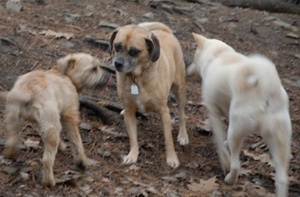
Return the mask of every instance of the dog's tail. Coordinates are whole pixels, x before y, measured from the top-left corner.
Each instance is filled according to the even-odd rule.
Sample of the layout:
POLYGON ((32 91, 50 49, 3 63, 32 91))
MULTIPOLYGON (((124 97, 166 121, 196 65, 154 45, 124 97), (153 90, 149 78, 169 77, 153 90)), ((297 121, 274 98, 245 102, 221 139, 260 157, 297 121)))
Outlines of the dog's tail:
POLYGON ((238 82, 239 83, 234 83, 232 84, 236 84, 235 89, 236 91, 241 92, 251 92, 251 90, 256 90, 260 92, 266 90, 270 90, 270 88, 278 86, 279 85, 276 85, 281 83, 275 66, 270 60, 263 56, 259 55, 251 55, 245 62, 237 72, 235 76, 235 77, 231 79, 234 80, 238 82))
POLYGON ((32 98, 32 95, 28 93, 24 93, 16 91, 12 91, 8 92, 9 91, 5 92, 0 92, 0 96, 1 100, 5 100, 11 102, 15 102, 27 104, 31 102, 32 98))
POLYGON ((162 23, 158 22, 144 22, 137 25, 144 28, 145 28, 151 31, 158 30, 164 31, 168 33, 172 33, 171 34, 173 33, 171 29, 169 27, 162 23))

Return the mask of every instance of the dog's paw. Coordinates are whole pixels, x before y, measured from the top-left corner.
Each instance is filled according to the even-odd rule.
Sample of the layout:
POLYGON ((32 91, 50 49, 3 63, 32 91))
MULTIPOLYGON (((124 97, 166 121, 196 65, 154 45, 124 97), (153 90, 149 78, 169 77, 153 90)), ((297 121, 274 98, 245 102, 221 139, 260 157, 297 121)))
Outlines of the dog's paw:
POLYGON ((233 169, 230 171, 231 172, 227 174, 224 180, 227 184, 232 185, 236 183, 238 176, 238 171, 237 169, 233 169))
POLYGON ((182 129, 181 127, 177 137, 177 142, 178 140, 179 144, 183 146, 184 145, 190 144, 189 143, 189 138, 185 127, 182 127, 182 129))
POLYGON ((43 177, 42 181, 43 185, 44 185, 48 187, 54 187, 56 184, 56 182, 53 176, 54 175, 50 176, 46 176, 48 177, 44 176, 43 177))
POLYGON ((136 163, 138 158, 138 154, 132 154, 131 151, 128 155, 123 157, 123 164, 131 164, 136 163))
POLYGON ((189 144, 189 140, 188 137, 184 137, 178 136, 177 139, 178 143, 182 146, 187 145, 189 144))
POLYGON ((167 159, 167 163, 170 167, 175 168, 179 167, 180 163, 178 159, 176 154, 172 156, 168 156, 167 159))

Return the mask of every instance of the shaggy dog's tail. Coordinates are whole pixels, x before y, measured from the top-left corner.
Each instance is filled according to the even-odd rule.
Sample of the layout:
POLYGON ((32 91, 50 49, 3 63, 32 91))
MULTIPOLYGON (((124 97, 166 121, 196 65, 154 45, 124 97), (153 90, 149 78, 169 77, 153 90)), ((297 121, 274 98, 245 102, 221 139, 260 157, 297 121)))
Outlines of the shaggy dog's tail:
POLYGON ((158 30, 165 31, 165 32, 173 34, 172 30, 169 27, 162 23, 158 22, 146 22, 138 24, 138 26, 145 28, 151 31, 158 30))
POLYGON ((32 100, 32 96, 29 94, 28 93, 26 94, 14 91, 8 92, 10 91, 0 91, 0 100, 3 101, 17 102, 24 103, 28 103, 32 100))

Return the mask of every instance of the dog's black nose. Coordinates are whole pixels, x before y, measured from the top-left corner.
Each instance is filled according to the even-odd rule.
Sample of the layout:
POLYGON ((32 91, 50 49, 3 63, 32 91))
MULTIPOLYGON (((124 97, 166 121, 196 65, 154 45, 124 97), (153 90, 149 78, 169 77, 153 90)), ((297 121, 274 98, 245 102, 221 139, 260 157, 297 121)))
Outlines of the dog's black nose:
POLYGON ((117 59, 114 61, 114 65, 116 70, 120 70, 123 66, 123 61, 119 59, 117 59))

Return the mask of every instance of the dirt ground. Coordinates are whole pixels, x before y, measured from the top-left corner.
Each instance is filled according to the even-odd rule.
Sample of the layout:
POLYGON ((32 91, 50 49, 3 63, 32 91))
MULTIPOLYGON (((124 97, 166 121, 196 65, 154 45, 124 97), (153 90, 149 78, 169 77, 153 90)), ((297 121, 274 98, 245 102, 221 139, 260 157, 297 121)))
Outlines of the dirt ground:
MULTIPOLYGON (((289 171, 290 179, 289 196, 300 196, 300 67, 300 15, 273 13, 251 9, 229 8, 217 3, 206 1, 199 1, 204 3, 192 3, 180 0, 174 1, 151 1, 100 0, 96 1, 88 0, 20 0, 21 10, 15 6, 11 9, 7 8, 6 0, 0 0, 0 87, 9 90, 18 76, 35 69, 49 69, 59 57, 72 52, 86 52, 96 56, 106 65, 110 65, 110 54, 102 49, 115 27, 145 21, 161 21, 171 27, 181 44, 185 55, 192 57, 195 47, 190 32, 200 33, 208 37, 220 39, 233 46, 236 50, 245 54, 256 53, 264 54, 275 62, 281 78, 290 98, 290 110, 293 128, 292 154, 289 171)), ((69 147, 66 152, 57 154, 54 170, 58 183, 55 188, 48 188, 41 185, 41 162, 43 147, 36 126, 27 124, 19 135, 23 142, 20 146, 21 154, 14 160, 5 159, 0 153, 0 196, 24 196, 28 197, 43 196, 164 196, 172 197, 183 196, 274 196, 274 169, 266 147, 259 136, 249 136, 245 142, 241 157, 242 170, 236 186, 229 186, 224 183, 224 176, 220 167, 209 128, 205 129, 206 112, 201 103, 201 80, 187 77, 187 128, 191 143, 183 148, 176 143, 176 149, 181 165, 178 169, 174 170, 167 166, 165 160, 164 140, 160 118, 155 114, 149 114, 146 120, 138 120, 140 152, 139 160, 136 164, 129 166, 121 164, 122 158, 130 150, 122 115, 109 111, 109 118, 114 121, 110 124, 104 125, 101 120, 90 110, 82 108, 81 113, 82 120, 81 133, 87 155, 95 162, 83 173, 74 168, 69 147)), ((99 98, 119 103, 115 87, 113 86, 105 89, 84 91, 81 96, 99 98)), ((2 152, 5 136, 3 121, 4 104, 2 102, 0 113, 0 152, 2 152)), ((170 102, 175 140, 178 131, 176 102, 170 102)), ((64 134, 63 139, 68 143, 64 134)))

